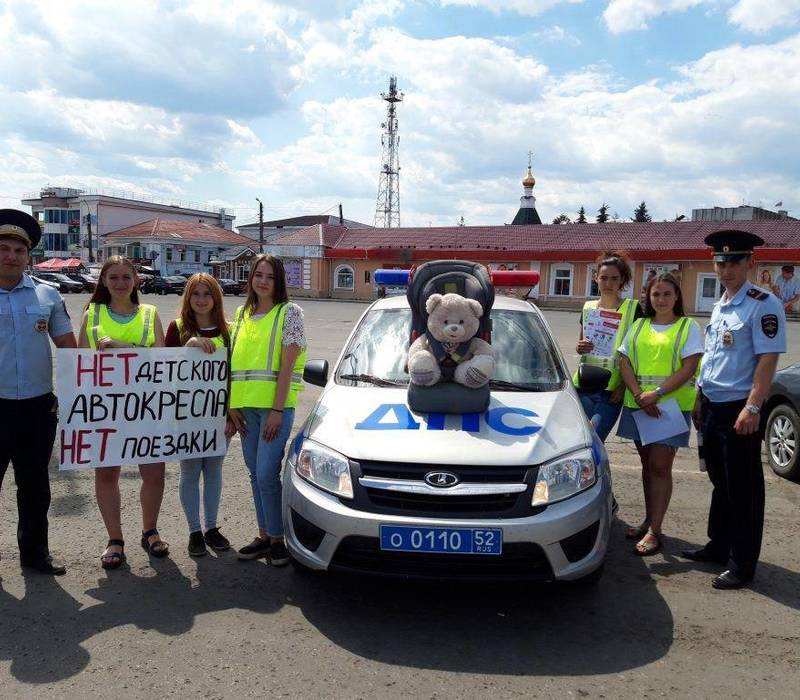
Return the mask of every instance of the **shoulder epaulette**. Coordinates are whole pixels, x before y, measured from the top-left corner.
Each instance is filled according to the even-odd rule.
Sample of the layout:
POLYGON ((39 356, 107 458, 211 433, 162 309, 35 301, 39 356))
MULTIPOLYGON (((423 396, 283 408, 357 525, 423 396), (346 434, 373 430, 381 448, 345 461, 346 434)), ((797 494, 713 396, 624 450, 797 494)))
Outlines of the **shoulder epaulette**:
POLYGON ((765 301, 769 297, 769 293, 754 287, 747 291, 747 296, 760 301, 765 301))

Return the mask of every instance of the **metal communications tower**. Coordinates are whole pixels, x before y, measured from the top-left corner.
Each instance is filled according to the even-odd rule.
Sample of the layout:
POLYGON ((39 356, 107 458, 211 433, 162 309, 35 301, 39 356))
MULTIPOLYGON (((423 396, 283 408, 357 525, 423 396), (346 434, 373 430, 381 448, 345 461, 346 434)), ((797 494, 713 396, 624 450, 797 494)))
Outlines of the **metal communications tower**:
POLYGON ((399 164, 399 146, 398 123, 396 112, 396 104, 402 101, 403 93, 397 91, 396 76, 391 76, 389 83, 389 93, 381 93, 381 98, 388 103, 386 120, 382 125, 382 134, 381 138, 382 148, 381 166, 374 223, 376 227, 392 228, 400 226, 399 164))

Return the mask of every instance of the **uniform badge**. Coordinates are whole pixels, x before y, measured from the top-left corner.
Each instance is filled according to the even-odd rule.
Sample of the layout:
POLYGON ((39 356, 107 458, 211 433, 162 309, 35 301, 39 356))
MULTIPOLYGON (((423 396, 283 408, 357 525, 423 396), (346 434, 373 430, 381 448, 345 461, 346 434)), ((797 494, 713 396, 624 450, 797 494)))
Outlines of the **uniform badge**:
POLYGON ((46 319, 41 318, 36 321, 34 326, 36 331, 43 333, 48 330, 48 323, 46 319))
POLYGON ((722 342, 724 347, 728 348, 734 346, 734 338, 733 333, 729 330, 725 330, 722 335, 722 342))
POLYGON ((768 314, 761 317, 761 327, 764 334, 769 338, 775 338, 778 332, 779 326, 779 321, 777 315, 773 314, 768 314))

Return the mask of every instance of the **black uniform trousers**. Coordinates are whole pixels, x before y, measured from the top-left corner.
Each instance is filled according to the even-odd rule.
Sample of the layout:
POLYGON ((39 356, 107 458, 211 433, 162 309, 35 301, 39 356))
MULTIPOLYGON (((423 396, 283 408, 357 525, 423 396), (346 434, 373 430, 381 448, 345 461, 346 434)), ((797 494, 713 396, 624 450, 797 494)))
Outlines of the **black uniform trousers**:
POLYGON ((17 488, 18 524, 17 535, 21 562, 35 565, 49 555, 47 515, 51 499, 48 468, 54 442, 57 424, 54 395, 49 393, 32 399, 0 399, 0 488, 10 461, 13 466, 15 483, 17 488))
POLYGON ((701 429, 703 433, 705 462, 713 488, 708 524, 709 542, 706 546, 707 550, 722 557, 729 557, 728 568, 741 579, 748 580, 754 576, 762 541, 765 499, 765 487, 761 456, 761 442, 763 435, 761 430, 749 435, 738 435, 734 429, 734 423, 747 401, 712 402, 702 395, 701 429))

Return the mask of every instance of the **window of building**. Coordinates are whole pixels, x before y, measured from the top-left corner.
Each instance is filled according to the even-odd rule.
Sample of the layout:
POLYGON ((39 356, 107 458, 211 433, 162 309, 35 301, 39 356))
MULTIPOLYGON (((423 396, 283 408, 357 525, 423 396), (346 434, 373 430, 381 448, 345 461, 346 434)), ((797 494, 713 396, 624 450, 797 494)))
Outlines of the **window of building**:
POLYGON ((201 251, 199 250, 195 250, 194 253, 194 262, 199 263, 201 262, 201 251))
POLYGON ((249 273, 249 264, 236 264, 237 277, 237 281, 246 281, 249 273))
POLYGON ((572 296, 573 274, 573 266, 570 264, 557 264, 551 266, 551 271, 550 294, 554 296, 572 296))
POLYGON ((364 283, 369 284, 371 280, 371 275, 370 271, 366 270, 364 273, 364 283))
POLYGON ((352 290, 354 287, 354 274, 353 269, 349 266, 343 265, 336 268, 334 275, 334 287, 338 289, 345 289, 352 290))
POLYGON ((168 247, 166 249, 166 261, 171 262, 173 259, 173 252, 172 248, 168 247))

